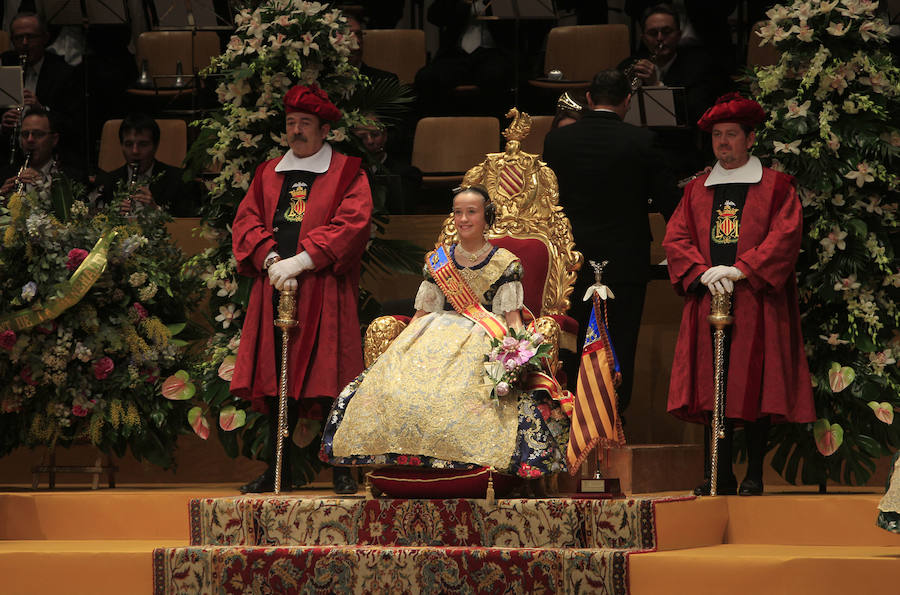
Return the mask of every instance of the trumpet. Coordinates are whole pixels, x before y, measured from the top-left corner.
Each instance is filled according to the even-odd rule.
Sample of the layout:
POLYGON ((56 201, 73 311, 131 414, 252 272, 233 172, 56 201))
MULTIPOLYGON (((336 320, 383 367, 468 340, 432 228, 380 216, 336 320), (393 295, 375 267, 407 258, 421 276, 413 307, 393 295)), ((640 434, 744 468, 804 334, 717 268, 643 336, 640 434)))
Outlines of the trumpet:
POLYGON ((17 181, 16 188, 16 193, 21 194, 25 187, 25 183, 23 179, 22 181, 22 176, 29 166, 32 155, 30 152, 25 154, 25 159, 23 164, 19 170, 16 177, 17 181))
MULTIPOLYGON (((624 73, 630 84, 633 93, 643 86, 643 81, 640 76, 635 67, 640 60, 636 60, 626 68, 624 73)), ((651 50, 649 60, 655 67, 659 55, 665 46, 664 42, 660 40, 651 50)))
MULTIPOLYGON (((16 107, 18 114, 15 127, 10 139, 9 166, 14 164, 17 151, 18 142, 24 116, 24 105, 20 105, 16 107)), ((28 58, 28 53, 22 53, 18 56, 22 74, 23 89, 24 85, 25 70, 28 58)))

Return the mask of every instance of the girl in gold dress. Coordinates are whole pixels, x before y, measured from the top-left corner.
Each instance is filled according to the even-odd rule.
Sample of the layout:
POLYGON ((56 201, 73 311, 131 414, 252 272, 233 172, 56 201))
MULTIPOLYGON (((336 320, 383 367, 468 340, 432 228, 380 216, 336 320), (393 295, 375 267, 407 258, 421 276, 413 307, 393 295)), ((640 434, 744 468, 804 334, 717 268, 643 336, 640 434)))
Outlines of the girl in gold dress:
MULTIPOLYGON (((336 400, 324 428, 320 458, 333 465, 405 465, 449 469, 466 469, 489 466, 500 472, 532 478, 565 470, 565 452, 570 422, 559 406, 545 391, 511 393, 498 399, 491 396, 492 384, 486 381, 484 363, 491 341, 483 327, 453 310, 428 268, 415 300, 416 313, 406 328, 372 366, 350 383, 336 400)), ((512 252, 488 244, 483 234, 493 221, 493 205, 485 188, 476 186, 457 190, 453 202, 453 215, 460 242, 446 251, 453 266, 483 306, 510 327, 521 328, 523 299, 522 265, 512 252)))

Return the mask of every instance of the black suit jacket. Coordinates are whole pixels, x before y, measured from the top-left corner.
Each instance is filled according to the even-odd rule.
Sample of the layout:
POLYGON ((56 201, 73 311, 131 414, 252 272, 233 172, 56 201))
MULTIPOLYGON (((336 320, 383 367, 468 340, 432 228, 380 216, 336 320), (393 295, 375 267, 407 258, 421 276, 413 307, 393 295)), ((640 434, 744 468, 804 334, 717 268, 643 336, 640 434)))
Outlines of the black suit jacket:
MULTIPOLYGON (((57 121, 59 128, 60 140, 57 150, 62 160, 67 163, 77 163, 83 158, 84 112, 84 86, 80 68, 71 67, 62 57, 46 51, 38 78, 35 93, 39 101, 48 111, 58 114, 57 121)), ((18 56, 14 51, 8 51, 0 55, 0 60, 4 66, 16 66, 20 64, 18 56)), ((4 145, 5 151, 8 145, 4 145)))
POLYGON ((615 113, 589 111, 579 122, 549 132, 545 140, 543 158, 556 174, 559 185, 560 203, 572 224, 576 248, 584 254, 586 263, 580 277, 589 279, 593 276, 587 260, 609 260, 603 279, 612 282, 646 282, 649 277, 649 249, 651 238, 648 217, 648 200, 652 198, 667 219, 677 203, 677 194, 672 177, 665 166, 654 143, 654 133, 625 123, 615 113))
MULTIPOLYGON (((173 217, 191 217, 199 215, 199 190, 195 184, 187 184, 182 180, 183 170, 163 163, 159 161, 154 161, 153 170, 153 178, 160 177, 149 186, 155 203, 161 207, 166 208, 173 217)), ((128 175, 127 164, 111 172, 99 172, 96 178, 96 184, 101 193, 101 199, 106 203, 112 200, 118 181, 128 182, 128 175)))

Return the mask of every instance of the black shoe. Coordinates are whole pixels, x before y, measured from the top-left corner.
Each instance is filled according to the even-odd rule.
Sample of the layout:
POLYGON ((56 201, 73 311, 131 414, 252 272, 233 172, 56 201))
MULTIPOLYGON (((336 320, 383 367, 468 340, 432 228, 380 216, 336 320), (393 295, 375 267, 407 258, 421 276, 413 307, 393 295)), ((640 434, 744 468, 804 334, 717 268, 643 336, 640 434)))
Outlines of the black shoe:
POLYGON ((761 495, 763 492, 763 481, 752 478, 746 478, 740 483, 739 494, 741 496, 750 496, 761 495))
MULTIPOLYGON (((736 478, 732 476, 731 478, 725 478, 719 479, 718 484, 717 495, 737 495, 737 483, 736 478)), ((703 483, 693 489, 693 494, 697 496, 706 496, 710 495, 711 479, 706 479, 703 483)))
MULTIPOLYGON (((274 492, 275 476, 274 469, 270 466, 259 476, 253 480, 243 485, 239 489, 242 494, 255 493, 274 492)), ((289 491, 294 487, 290 477, 286 474, 282 474, 282 486, 281 491, 289 491)))
POLYGON ((355 494, 358 490, 358 485, 356 480, 352 474, 351 469, 343 467, 333 467, 333 487, 336 494, 346 495, 347 494, 355 494))

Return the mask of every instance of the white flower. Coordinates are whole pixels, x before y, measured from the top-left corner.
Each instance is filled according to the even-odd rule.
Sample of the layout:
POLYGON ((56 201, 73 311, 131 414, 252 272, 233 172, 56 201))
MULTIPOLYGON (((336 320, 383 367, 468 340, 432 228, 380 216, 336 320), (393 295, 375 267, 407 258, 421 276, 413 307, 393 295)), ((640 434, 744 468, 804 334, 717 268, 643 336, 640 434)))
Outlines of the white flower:
POLYGON ((232 322, 241 315, 241 310, 233 304, 229 304, 226 306, 220 306, 219 309, 220 314, 215 317, 215 320, 222 323, 223 328, 228 329, 232 322))
POLYGON ((826 28, 826 32, 836 37, 840 37, 846 34, 849 29, 845 23, 839 22, 833 22, 826 28))
POLYGON ((146 302, 152 299, 156 294, 158 290, 158 286, 155 282, 151 282, 146 286, 141 288, 138 293, 139 298, 141 302, 146 302))
POLYGON ((858 200, 852 205, 856 208, 862 208, 869 213, 879 214, 879 215, 883 214, 883 210, 881 206, 881 197, 872 195, 868 197, 868 202, 863 202, 858 200))
POLYGON ((874 177, 871 172, 872 171, 866 162, 860 162, 857 167, 856 170, 846 173, 844 177, 856 181, 856 185, 861 188, 865 183, 874 181, 874 177))
POLYGON ((806 117, 811 104, 810 99, 799 105, 796 100, 791 100, 787 102, 787 111, 786 118, 788 119, 802 117, 806 117))
POLYGON ((228 279, 222 281, 219 285, 220 289, 217 293, 217 296, 222 297, 229 297, 235 294, 239 284, 232 280, 228 279))
POLYGON ((784 153, 788 153, 799 154, 801 149, 799 149, 802 139, 798 139, 789 143, 783 143, 779 141, 773 141, 775 153, 783 152, 784 153))
POLYGON ((828 235, 820 240, 820 244, 824 247, 826 251, 829 255, 834 253, 835 248, 843 251, 846 247, 845 239, 848 234, 835 225, 831 229, 828 235))
POLYGON ((857 289, 861 286, 859 282, 856 281, 856 274, 851 274, 850 276, 842 279, 834 285, 834 291, 849 291, 857 289))
POLYGON ((30 281, 24 285, 21 290, 21 298, 26 302, 32 300, 36 294, 37 285, 34 281, 30 281))
POLYGON ((887 349, 881 352, 871 353, 868 354, 870 361, 870 365, 876 374, 881 375, 886 366, 896 363, 896 361, 890 349, 887 349))
POLYGON ((138 287, 142 285, 146 282, 147 278, 147 274, 143 272, 134 272, 129 277, 129 284, 133 287, 138 287))
POLYGON ((829 335, 819 335, 819 339, 820 338, 826 341, 829 345, 836 346, 850 343, 849 341, 840 339, 838 333, 832 333, 829 335))
POLYGON ((832 197, 831 202, 834 206, 842 206, 845 204, 845 200, 843 194, 837 193, 839 194, 836 194, 832 197))
POLYGON ((795 25, 790 28, 789 33, 796 36, 797 39, 804 42, 810 42, 813 40, 814 30, 807 25, 805 22, 800 25, 795 25))

